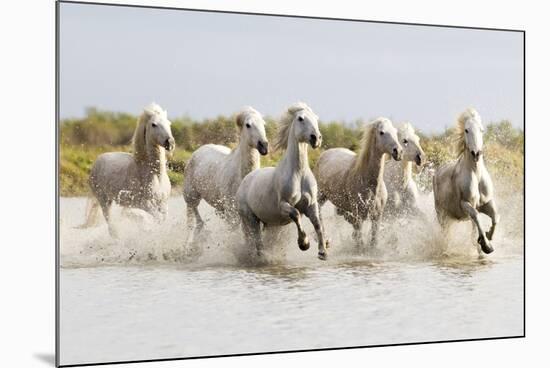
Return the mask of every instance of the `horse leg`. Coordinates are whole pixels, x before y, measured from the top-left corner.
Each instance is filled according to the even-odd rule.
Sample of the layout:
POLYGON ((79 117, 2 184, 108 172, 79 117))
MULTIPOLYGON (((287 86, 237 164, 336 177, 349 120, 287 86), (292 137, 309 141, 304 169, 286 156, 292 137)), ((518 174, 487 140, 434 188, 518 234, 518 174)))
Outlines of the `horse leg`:
POLYGON ((112 237, 114 238, 118 238, 118 234, 115 228, 110 219, 110 211, 112 203, 112 201, 108 200, 100 200, 100 204, 103 214, 108 225, 109 232, 112 237))
POLYGON ((257 256, 262 260, 264 256, 263 251, 264 246, 263 246, 261 230, 261 223, 257 217, 250 211, 240 210, 241 224, 247 245, 249 247, 253 246, 256 250, 257 256))
POLYGON ((380 217, 382 216, 376 215, 378 216, 373 216, 371 219, 371 223, 370 236, 369 247, 373 249, 376 248, 377 243, 378 239, 378 233, 380 222, 380 217))
POLYGON ((186 198, 185 197, 187 206, 187 227, 189 232, 194 231, 194 238, 201 232, 204 227, 204 222, 202 219, 198 210, 198 207, 201 199, 194 198, 190 199, 186 198))
POLYGON ((478 241, 484 253, 488 254, 493 252, 493 248, 489 242, 481 226, 479 219, 479 213, 469 202, 465 201, 461 201, 461 206, 464 211, 468 214, 474 223, 477 228, 479 236, 478 241))
MULTIPOLYGON (((319 219, 321 223, 324 232, 324 222, 322 214, 322 207, 327 200, 327 197, 321 192, 319 192, 317 201, 318 205, 319 219)), ((325 236, 325 247, 328 248, 330 247, 330 240, 329 238, 325 236)))
POLYGON ((480 243, 477 242, 478 235, 477 234, 478 230, 476 224, 473 222, 475 221, 471 221, 472 228, 471 229, 471 240, 473 244, 476 244, 477 254, 478 252, 478 258, 481 259, 483 258, 483 251, 482 251, 480 243))
POLYGON ((303 251, 308 250, 310 245, 308 237, 303 228, 301 222, 301 215, 299 211, 295 207, 291 206, 288 202, 281 201, 280 208, 283 214, 287 216, 293 221, 294 221, 297 227, 298 233, 298 242, 299 248, 303 251))
POLYGON ((449 239, 449 235, 450 225, 448 216, 444 213, 444 211, 439 209, 436 203, 436 217, 441 229, 443 240, 441 245, 442 256, 448 256, 447 252, 449 239))
POLYGON ((352 238, 354 241, 356 245, 357 249, 361 250, 364 248, 364 244, 362 235, 362 231, 363 221, 359 219, 355 219, 352 224, 353 226, 352 238))
POLYGON ((327 260, 327 249, 326 251, 327 246, 326 242, 325 237, 324 227, 321 220, 319 205, 316 203, 311 204, 306 210, 305 214, 310 220, 316 232, 318 241, 318 258, 322 260, 327 260))
POLYGON ((492 240, 496 227, 496 226, 500 219, 500 217, 497 212, 496 207, 496 206, 493 199, 479 208, 479 212, 483 213, 490 217, 492 222, 491 228, 490 228, 489 232, 486 233, 486 237, 490 240, 492 240))

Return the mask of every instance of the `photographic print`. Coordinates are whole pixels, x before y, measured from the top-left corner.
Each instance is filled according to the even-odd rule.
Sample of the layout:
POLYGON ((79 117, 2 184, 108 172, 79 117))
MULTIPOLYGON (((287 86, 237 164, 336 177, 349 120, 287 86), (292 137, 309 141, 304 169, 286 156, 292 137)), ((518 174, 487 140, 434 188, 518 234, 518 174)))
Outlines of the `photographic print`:
POLYGON ((134 6, 57 2, 57 341, 57 363, 62 366, 425 343, 519 337, 524 337, 524 40, 523 31, 134 6))

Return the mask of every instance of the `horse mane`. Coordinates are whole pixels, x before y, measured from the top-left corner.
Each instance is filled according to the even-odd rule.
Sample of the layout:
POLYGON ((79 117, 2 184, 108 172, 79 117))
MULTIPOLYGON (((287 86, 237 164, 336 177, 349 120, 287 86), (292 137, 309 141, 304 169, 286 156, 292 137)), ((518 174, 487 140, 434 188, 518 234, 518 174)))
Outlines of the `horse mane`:
POLYGON ((245 121, 246 117, 256 114, 261 117, 261 114, 251 106, 245 106, 238 112, 235 118, 237 126, 241 129, 245 121))
POLYGON ((366 162, 368 158, 368 153, 372 144, 373 144, 375 136, 373 133, 375 127, 381 119, 381 117, 369 123, 365 124, 360 142, 360 150, 356 157, 355 162, 351 170, 352 174, 358 173, 366 162))
POLYGON ((157 103, 152 103, 146 107, 145 107, 141 115, 139 116, 136 128, 132 139, 133 149, 134 156, 139 160, 143 160, 147 158, 146 135, 146 126, 151 117, 157 116, 163 119, 167 119, 167 111, 162 109, 157 103))
POLYGON ((274 150, 282 149, 286 149, 288 142, 288 138, 294 117, 299 111, 305 110, 314 115, 318 120, 318 118, 307 104, 303 102, 297 102, 289 107, 282 116, 279 123, 276 138, 275 136, 274 150))
POLYGON ((481 119, 479 113, 475 109, 470 107, 459 116, 456 123, 455 127, 451 136, 451 140, 454 152, 457 158, 459 158, 464 154, 466 144, 465 143, 464 133, 465 125, 466 121, 470 119, 475 119, 481 126, 481 119))
POLYGON ((413 126, 408 122, 405 122, 399 126, 398 131, 398 135, 401 136, 407 135, 407 133, 410 135, 414 135, 416 134, 413 126))

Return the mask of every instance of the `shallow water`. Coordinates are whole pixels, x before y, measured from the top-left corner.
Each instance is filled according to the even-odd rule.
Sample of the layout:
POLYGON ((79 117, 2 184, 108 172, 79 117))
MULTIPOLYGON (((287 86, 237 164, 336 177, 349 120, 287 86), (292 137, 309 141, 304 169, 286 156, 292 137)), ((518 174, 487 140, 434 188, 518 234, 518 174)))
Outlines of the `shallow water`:
MULTIPOLYGON (((183 199, 175 197, 170 202, 170 214, 168 222, 159 226, 146 220, 139 224, 119 217, 117 223, 121 236, 116 240, 110 239, 105 224, 89 229, 75 229, 83 220, 86 200, 62 198, 61 203, 60 344, 62 364, 164 358, 383 344, 523 335, 523 219, 521 198, 511 198, 508 206, 502 210, 502 219, 494 241, 495 252, 481 261, 469 239, 469 224, 455 226, 452 239, 443 240, 436 223, 408 220, 393 221, 383 227, 378 251, 358 255, 350 244, 351 229, 327 204, 323 209, 326 227, 331 240, 330 257, 327 263, 317 260, 313 229, 308 225, 313 245, 307 252, 297 250, 295 229, 290 225, 280 235, 266 234, 272 246, 269 266, 254 266, 238 232, 231 233, 206 205, 201 206, 209 230, 200 241, 204 253, 197 259, 189 259, 184 247, 186 236, 183 199)), ((423 209, 432 219, 431 198, 423 197, 423 209)))

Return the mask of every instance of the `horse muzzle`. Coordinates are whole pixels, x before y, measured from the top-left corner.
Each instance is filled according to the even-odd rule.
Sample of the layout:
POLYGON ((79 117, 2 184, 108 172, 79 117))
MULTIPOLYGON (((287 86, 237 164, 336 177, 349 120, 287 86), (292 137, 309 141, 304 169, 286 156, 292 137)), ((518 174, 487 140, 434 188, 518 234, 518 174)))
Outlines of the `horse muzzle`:
POLYGON ((311 147, 315 149, 320 147, 322 142, 322 137, 319 133, 319 136, 314 135, 316 134, 312 134, 311 133, 309 142, 311 146, 311 147))
POLYGON ((402 158, 403 152, 402 154, 402 149, 395 147, 394 147, 392 151, 392 158, 397 161, 400 161, 402 158))
POLYGON ((475 151, 474 150, 470 151, 470 152, 472 156, 472 159, 477 163, 481 157, 482 155, 482 151, 475 151))
POLYGON ((424 159, 424 155, 420 154, 417 154, 415 157, 415 162, 417 166, 421 166, 423 163, 424 159))
POLYGON ((264 156, 268 154, 269 150, 268 147, 268 143, 267 141, 265 142, 260 141, 257 143, 257 147, 256 147, 259 153, 264 156))
POLYGON ((170 138, 166 139, 162 146, 168 151, 171 151, 175 149, 175 142, 174 138, 170 138))

